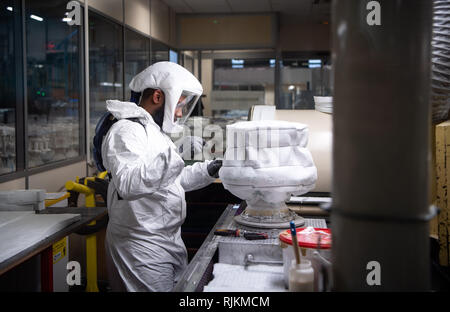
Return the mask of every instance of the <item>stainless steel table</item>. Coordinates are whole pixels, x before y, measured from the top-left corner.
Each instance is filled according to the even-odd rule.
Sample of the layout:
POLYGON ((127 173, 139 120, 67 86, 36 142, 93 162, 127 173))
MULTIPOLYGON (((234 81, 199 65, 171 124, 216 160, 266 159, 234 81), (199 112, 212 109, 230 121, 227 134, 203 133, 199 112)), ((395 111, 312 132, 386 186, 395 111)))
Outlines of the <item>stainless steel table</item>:
MULTIPOLYGON (((262 229, 246 227, 236 223, 234 220, 234 216, 240 213, 244 209, 238 205, 228 205, 212 229, 195 255, 183 273, 173 291, 178 292, 190 292, 203 291, 203 287, 211 280, 214 263, 218 261, 218 253, 219 242, 243 239, 245 238, 235 238, 219 236, 214 236, 214 231, 220 228, 227 229, 233 229, 238 228, 242 230, 257 232, 267 232, 272 239, 265 240, 264 244, 274 244, 275 238, 278 242, 278 236, 282 229, 262 229)), ((320 221, 325 225, 325 221, 323 217, 315 216, 317 218, 305 219, 307 226, 315 226, 313 221, 320 221)))
POLYGON ((213 263, 213 258, 217 250, 219 240, 219 236, 215 236, 214 233, 215 229, 220 228, 229 228, 233 222, 233 218, 236 213, 238 206, 236 205, 228 205, 220 217, 191 261, 178 282, 173 291, 178 292, 188 292, 201 291, 205 281, 212 269, 213 263))
POLYGON ((107 207, 95 207, 91 208, 81 207, 67 208, 61 207, 48 207, 39 214, 80 214, 81 219, 71 224, 59 231, 36 243, 28 247, 24 250, 0 263, 0 275, 4 273, 27 260, 28 259, 44 251, 48 248, 52 246, 52 244, 78 230, 85 225, 102 217, 107 214, 107 207))

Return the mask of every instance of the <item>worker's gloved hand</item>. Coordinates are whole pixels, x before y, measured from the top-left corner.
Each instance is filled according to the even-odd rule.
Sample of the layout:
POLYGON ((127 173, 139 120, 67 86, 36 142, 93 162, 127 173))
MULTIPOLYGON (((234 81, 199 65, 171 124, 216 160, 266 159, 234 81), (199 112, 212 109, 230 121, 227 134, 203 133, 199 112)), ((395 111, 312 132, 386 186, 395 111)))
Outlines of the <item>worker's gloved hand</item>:
POLYGON ((177 150, 180 155, 183 159, 190 160, 192 159, 194 154, 200 153, 204 150, 203 149, 204 142, 202 138, 195 136, 186 136, 174 142, 177 148, 177 150))
POLYGON ((222 160, 213 160, 208 164, 207 169, 210 176, 213 177, 218 178, 219 176, 219 171, 222 166, 222 160))

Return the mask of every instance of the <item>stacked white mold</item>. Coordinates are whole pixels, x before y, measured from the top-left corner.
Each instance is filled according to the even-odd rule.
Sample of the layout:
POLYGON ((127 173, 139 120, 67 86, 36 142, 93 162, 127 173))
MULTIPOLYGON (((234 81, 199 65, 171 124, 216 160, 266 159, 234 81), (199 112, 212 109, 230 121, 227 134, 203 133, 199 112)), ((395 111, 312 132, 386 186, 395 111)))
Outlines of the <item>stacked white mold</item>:
POLYGON ((225 188, 238 197, 245 200, 248 208, 235 220, 243 225, 276 228, 283 228, 288 227, 291 220, 296 221, 297 226, 305 222, 295 214, 289 211, 285 203, 292 195, 301 195, 314 189, 317 178, 317 171, 310 152, 306 147, 308 142, 308 127, 302 124, 284 121, 266 120, 241 122, 227 126, 227 146, 222 168, 220 170, 219 175, 225 188))

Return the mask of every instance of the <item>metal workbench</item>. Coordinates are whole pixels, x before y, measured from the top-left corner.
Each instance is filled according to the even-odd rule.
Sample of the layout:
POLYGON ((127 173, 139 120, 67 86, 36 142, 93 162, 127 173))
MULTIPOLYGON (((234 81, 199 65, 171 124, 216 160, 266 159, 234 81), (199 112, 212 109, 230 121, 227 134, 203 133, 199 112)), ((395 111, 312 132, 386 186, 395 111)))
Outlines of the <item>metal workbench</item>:
POLYGON ((64 237, 73 233, 85 225, 93 221, 101 218, 107 214, 107 207, 95 207, 91 208, 81 207, 49 207, 39 213, 41 214, 80 214, 80 219, 59 231, 28 247, 24 250, 0 263, 0 275, 1 275, 9 270, 22 263, 28 259, 42 252, 64 237))
POLYGON ((221 228, 237 228, 250 231, 262 231, 269 234, 270 237, 277 237, 280 232, 280 229, 276 229, 270 230, 245 227, 241 225, 237 225, 234 220, 234 216, 240 213, 243 209, 238 205, 228 205, 212 229, 195 255, 183 273, 173 291, 178 292, 191 292, 202 291, 204 286, 209 282, 212 276, 213 266, 215 262, 218 262, 218 246, 220 241, 232 239, 242 239, 240 238, 232 238, 214 235, 214 230, 221 228))
POLYGON ((178 292, 188 292, 201 291, 203 287, 202 283, 203 279, 208 278, 213 266, 213 258, 216 253, 219 241, 219 237, 214 235, 215 228, 228 228, 232 224, 234 215, 235 215, 239 205, 228 205, 208 235, 179 280, 173 291, 178 292))

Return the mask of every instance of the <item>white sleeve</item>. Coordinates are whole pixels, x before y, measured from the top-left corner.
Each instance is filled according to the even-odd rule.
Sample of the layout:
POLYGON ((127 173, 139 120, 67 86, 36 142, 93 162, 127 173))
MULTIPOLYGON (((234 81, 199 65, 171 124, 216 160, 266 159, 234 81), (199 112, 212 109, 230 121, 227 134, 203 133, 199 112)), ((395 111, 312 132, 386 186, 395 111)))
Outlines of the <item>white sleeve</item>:
POLYGON ((157 154, 149 152, 146 133, 144 127, 137 123, 130 121, 126 122, 118 122, 113 126, 104 140, 102 148, 102 153, 103 163, 105 167, 112 176, 112 180, 120 196, 127 200, 132 200, 153 192, 166 186, 173 183, 183 169, 183 163, 173 161, 175 151, 168 147, 157 154))
POLYGON ((212 161, 208 160, 204 162, 197 162, 190 166, 186 166, 181 173, 181 177, 180 182, 185 191, 190 191, 199 189, 204 187, 212 183, 216 178, 209 176, 207 169, 207 165, 212 161))

